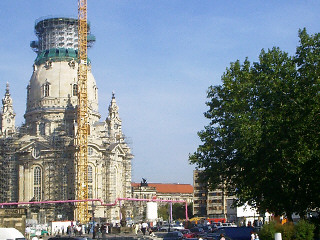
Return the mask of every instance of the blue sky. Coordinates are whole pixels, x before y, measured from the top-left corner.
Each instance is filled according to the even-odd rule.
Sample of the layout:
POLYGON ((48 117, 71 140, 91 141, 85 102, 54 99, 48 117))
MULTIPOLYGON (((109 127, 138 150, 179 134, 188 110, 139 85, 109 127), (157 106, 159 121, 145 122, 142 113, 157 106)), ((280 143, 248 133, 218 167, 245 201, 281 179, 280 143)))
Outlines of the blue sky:
MULTIPOLYGON (((306 27, 311 35, 320 31, 320 1, 268 1, 236 0, 230 1, 194 0, 88 0, 88 18, 91 24, 91 31, 96 37, 97 41, 89 52, 89 57, 92 62, 92 68, 99 90, 99 109, 104 121, 113 90, 115 92, 124 132, 135 157, 132 162, 133 169, 132 180, 140 182, 142 177, 149 182, 178 183, 192 183, 192 171, 196 167, 188 164, 188 155, 195 151, 200 142, 197 136, 197 131, 201 130, 208 122, 203 115, 206 110, 206 92, 209 86, 220 84, 221 76, 230 63, 238 59, 243 61, 247 56, 251 62, 256 61, 262 48, 266 49, 277 46, 293 55, 298 44, 298 29, 306 27)), ((34 25, 36 19, 46 16, 58 16, 77 17, 77 0, 71 0, 1 0, 0 5, 0 18, 1 24, 0 47, 1 51, 0 66, 0 97, 4 95, 6 81, 10 83, 11 93, 14 103, 17 125, 24 121, 23 115, 25 111, 26 87, 32 73, 32 65, 36 55, 29 46, 30 40, 36 40, 34 25)))

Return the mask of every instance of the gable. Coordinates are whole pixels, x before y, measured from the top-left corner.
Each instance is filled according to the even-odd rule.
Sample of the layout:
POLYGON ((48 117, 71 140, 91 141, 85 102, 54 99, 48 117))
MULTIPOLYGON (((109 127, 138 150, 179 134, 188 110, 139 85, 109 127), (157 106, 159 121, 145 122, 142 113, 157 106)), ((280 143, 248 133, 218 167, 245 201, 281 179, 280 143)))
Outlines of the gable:
POLYGON ((29 152, 34 153, 36 151, 40 151, 38 152, 45 151, 51 151, 52 149, 48 143, 47 142, 43 142, 36 139, 34 140, 32 140, 28 143, 24 144, 21 148, 16 151, 19 152, 29 152))
POLYGON ((112 153, 120 155, 124 155, 126 154, 124 150, 121 145, 122 144, 116 143, 115 144, 111 144, 108 149, 112 153))

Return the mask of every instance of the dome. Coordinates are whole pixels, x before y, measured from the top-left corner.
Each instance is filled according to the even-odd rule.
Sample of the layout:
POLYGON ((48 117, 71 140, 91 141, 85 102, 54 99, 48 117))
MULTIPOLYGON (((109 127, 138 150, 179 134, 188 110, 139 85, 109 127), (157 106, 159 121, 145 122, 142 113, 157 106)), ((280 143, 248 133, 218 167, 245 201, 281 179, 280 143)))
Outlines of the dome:
MULTIPOLYGON (((68 61, 62 61, 56 62, 48 61, 39 65, 34 64, 34 70, 27 89, 27 107, 25 116, 26 118, 26 122, 35 121, 36 117, 31 115, 47 112, 46 114, 52 113, 64 113, 68 109, 75 109, 77 102, 77 92, 78 88, 77 83, 77 75, 78 63, 73 60, 68 61)), ((88 102, 90 117, 93 122, 99 120, 100 116, 98 112, 98 91, 95 80, 90 70, 91 66, 88 66, 87 85, 88 102)), ((56 118, 63 118, 63 114, 60 116, 62 117, 56 116, 56 118)))

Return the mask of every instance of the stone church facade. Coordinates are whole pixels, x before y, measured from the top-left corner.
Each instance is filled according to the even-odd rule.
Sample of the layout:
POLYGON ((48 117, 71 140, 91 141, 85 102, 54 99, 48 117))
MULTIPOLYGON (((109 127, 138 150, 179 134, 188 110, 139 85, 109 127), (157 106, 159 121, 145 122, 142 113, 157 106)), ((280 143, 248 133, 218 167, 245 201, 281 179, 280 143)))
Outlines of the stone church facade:
MULTIPOLYGON (((34 29, 39 40, 31 42, 31 46, 37 54, 33 67, 33 72, 27 88, 27 99, 26 110, 24 115, 25 123, 19 127, 15 127, 15 115, 10 94, 9 85, 7 84, 5 95, 2 101, 2 110, 0 114, 1 129, 0 144, 0 202, 24 202, 35 201, 68 200, 76 199, 76 185, 75 138, 77 130, 76 118, 77 98, 77 20, 70 18, 47 18, 37 22, 34 29)), ((108 116, 105 121, 101 121, 98 109, 98 89, 89 64, 88 69, 88 95, 90 135, 88 137, 88 198, 101 199, 106 203, 113 203, 118 198, 124 198, 131 197, 131 161, 133 156, 122 132, 122 122, 119 116, 115 95, 113 93, 108 110, 108 116)), ((47 204, 27 206, 27 218, 35 219, 42 223, 57 220, 74 220, 74 204, 64 203, 59 205, 47 204)), ((93 207, 95 217, 110 222, 118 222, 121 214, 120 206, 104 207, 98 203, 89 204, 89 211, 91 215, 93 207)), ((90 47, 95 38, 88 34, 88 46, 90 47)), ((130 206, 125 209, 130 213, 130 206)))

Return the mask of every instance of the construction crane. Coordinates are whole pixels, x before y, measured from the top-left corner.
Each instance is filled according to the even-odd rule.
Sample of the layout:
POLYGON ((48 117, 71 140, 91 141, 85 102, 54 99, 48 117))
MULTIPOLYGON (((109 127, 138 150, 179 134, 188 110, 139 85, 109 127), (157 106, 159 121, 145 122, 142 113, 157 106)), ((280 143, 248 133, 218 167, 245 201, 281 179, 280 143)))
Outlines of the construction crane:
MULTIPOLYGON (((81 200, 88 199, 88 136, 89 132, 88 117, 88 108, 87 85, 87 37, 88 33, 87 18, 87 0, 78 0, 78 96, 77 119, 77 124, 78 126, 76 138, 76 183, 77 181, 76 198, 77 200, 81 200)), ((88 202, 86 201, 84 202, 78 202, 76 210, 76 220, 82 223, 86 223, 89 221, 88 208, 88 202)))

